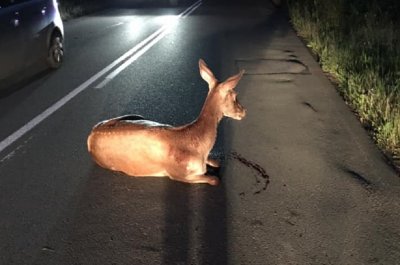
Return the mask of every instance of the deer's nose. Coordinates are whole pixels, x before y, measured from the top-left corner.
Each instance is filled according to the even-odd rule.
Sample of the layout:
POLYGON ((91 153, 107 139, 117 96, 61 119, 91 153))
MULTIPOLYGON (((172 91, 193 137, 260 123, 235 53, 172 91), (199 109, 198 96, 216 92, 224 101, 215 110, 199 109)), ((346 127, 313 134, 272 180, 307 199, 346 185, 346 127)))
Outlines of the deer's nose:
POLYGON ((240 112, 238 112, 235 118, 238 120, 239 120, 243 119, 246 115, 246 109, 242 108, 240 112))
POLYGON ((244 107, 243 110, 241 114, 242 117, 240 118, 244 118, 246 115, 247 111, 244 107))

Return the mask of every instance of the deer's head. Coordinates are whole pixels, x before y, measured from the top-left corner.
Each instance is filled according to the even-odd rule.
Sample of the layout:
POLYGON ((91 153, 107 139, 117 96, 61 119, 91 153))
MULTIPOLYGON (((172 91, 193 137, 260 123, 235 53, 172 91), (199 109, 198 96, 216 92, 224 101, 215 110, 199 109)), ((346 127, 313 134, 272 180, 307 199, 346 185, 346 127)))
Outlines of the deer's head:
POLYGON ((224 116, 239 120, 245 117, 246 111, 237 99, 237 92, 233 89, 236 87, 244 72, 243 70, 237 74, 228 78, 226 81, 219 83, 212 72, 208 67, 204 61, 205 60, 200 59, 199 62, 200 76, 209 84, 209 96, 212 96, 216 98, 215 103, 224 116))

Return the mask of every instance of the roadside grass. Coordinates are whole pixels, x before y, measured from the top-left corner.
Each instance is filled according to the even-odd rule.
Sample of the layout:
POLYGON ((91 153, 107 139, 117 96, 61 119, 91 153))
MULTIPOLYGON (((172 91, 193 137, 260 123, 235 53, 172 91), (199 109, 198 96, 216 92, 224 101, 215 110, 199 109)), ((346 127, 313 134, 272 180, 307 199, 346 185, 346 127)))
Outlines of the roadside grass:
POLYGON ((309 46, 319 57, 323 70, 333 75, 339 86, 339 91, 348 103, 358 114, 361 121, 371 132, 378 145, 388 154, 398 161, 400 160, 400 18, 398 14, 400 10, 400 1, 394 0, 372 0, 368 1, 360 0, 351 1, 345 0, 287 0, 292 23, 299 35, 305 39, 309 46))

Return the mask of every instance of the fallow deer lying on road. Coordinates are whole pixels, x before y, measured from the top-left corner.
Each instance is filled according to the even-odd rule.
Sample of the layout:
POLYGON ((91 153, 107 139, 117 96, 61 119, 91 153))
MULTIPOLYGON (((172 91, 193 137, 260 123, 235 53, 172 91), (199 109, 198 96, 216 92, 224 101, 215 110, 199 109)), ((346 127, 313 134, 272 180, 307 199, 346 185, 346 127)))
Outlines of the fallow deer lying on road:
POLYGON ((108 169, 119 171, 132 176, 143 176, 168 177, 174 180, 190 183, 207 183, 211 185, 217 185, 219 181, 215 176, 205 175, 207 164, 214 167, 219 167, 219 162, 208 157, 216 139, 218 122, 225 116, 240 120, 245 116, 246 112, 236 98, 237 94, 234 89, 243 75, 243 71, 229 78, 225 82, 219 83, 204 61, 199 59, 200 76, 209 84, 209 92, 199 117, 190 124, 177 127, 146 120, 139 116, 131 115, 119 117, 104 121, 94 126, 87 140, 88 149, 94 160, 101 166, 108 169))

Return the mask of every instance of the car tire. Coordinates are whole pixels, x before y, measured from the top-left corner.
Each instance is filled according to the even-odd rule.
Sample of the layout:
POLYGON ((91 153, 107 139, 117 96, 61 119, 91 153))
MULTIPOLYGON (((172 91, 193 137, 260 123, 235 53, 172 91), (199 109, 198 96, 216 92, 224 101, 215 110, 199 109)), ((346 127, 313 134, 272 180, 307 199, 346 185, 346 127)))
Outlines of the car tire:
POLYGON ((59 68, 61 66, 63 59, 64 52, 63 49, 62 37, 58 34, 53 34, 53 35, 50 41, 50 45, 48 51, 47 63, 50 68, 55 69, 59 68))

